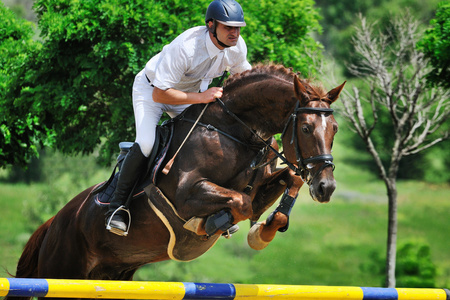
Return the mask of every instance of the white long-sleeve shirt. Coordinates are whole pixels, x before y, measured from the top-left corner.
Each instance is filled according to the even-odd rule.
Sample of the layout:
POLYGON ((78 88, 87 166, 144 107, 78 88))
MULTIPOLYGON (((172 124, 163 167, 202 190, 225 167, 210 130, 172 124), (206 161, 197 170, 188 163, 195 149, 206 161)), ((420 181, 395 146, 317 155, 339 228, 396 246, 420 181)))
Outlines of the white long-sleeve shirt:
POLYGON ((240 35, 236 46, 220 50, 213 44, 206 26, 199 26, 189 29, 181 34, 169 44, 165 46, 162 51, 149 60, 145 67, 144 71, 151 83, 160 89, 165 90, 171 88, 185 92, 198 92, 202 81, 207 79, 210 83, 214 78, 221 76, 228 66, 231 74, 242 72, 251 68, 247 60, 247 48, 245 42, 240 35), (219 52, 223 52, 223 59, 219 66, 211 74, 210 70, 218 56, 219 52))

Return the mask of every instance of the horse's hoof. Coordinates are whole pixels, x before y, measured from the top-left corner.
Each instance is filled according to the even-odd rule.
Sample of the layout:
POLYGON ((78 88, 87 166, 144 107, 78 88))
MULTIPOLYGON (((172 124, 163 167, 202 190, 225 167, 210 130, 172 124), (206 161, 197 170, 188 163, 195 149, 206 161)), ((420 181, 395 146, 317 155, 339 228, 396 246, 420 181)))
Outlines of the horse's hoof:
POLYGON ((262 224, 263 223, 259 222, 252 226, 248 234, 247 238, 248 244, 252 249, 257 250, 261 250, 267 247, 267 245, 271 242, 267 242, 261 239, 261 228, 262 224))

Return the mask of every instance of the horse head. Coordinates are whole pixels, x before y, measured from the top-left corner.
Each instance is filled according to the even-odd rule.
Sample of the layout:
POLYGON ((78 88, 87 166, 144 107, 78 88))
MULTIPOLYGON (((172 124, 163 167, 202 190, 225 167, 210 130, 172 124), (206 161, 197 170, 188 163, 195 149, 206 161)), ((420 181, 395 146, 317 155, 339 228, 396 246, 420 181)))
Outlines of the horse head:
POLYGON ((321 86, 313 86, 307 80, 302 80, 295 76, 294 79, 294 87, 295 95, 298 100, 296 107, 292 113, 284 131, 282 138, 284 152, 287 160, 297 166, 298 170, 297 172, 308 185, 311 197, 316 201, 324 203, 329 202, 330 198, 336 187, 336 183, 333 173, 334 167, 332 154, 332 149, 334 137, 338 129, 338 125, 333 116, 333 111, 329 106, 337 100, 346 82, 341 85, 327 92, 321 86))

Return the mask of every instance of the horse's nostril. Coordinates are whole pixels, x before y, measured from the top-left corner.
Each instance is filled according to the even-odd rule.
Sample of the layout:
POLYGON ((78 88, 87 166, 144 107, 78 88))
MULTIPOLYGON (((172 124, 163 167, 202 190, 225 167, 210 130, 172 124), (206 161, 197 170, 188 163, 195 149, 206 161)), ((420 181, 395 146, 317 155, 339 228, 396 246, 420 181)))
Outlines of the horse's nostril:
POLYGON ((325 192, 325 183, 323 180, 321 183, 320 181, 318 192, 320 196, 324 196, 325 192))
POLYGON ((319 182, 317 186, 316 193, 317 200, 322 203, 331 201, 330 200, 330 198, 336 187, 336 184, 334 180, 326 180, 324 179, 319 182))

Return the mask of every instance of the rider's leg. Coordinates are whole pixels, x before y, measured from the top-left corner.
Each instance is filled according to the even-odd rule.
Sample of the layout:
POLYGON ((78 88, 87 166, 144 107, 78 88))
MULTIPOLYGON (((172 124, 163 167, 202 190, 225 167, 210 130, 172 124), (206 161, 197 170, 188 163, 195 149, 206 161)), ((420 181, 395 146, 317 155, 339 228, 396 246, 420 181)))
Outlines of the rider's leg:
POLYGON ((128 226, 129 218, 127 208, 118 210, 117 213, 113 214, 117 209, 125 204, 129 195, 132 191, 134 184, 139 178, 142 171, 141 166, 146 165, 146 158, 150 155, 155 139, 155 129, 163 111, 158 106, 159 104, 153 102, 152 99, 153 88, 146 79, 144 73, 140 72, 136 77, 133 86, 133 106, 135 118, 136 132, 136 142, 130 150, 122 164, 115 193, 108 210, 106 223, 107 229, 116 234, 125 236, 128 231, 128 226))
POLYGON ((126 207, 126 203, 136 183, 145 169, 147 164, 147 157, 143 155, 143 154, 138 143, 135 143, 130 149, 125 158, 122 164, 118 179, 117 185, 113 197, 110 202, 106 220, 107 230, 121 236, 127 235, 128 229, 128 224, 130 220, 128 207, 126 207))

